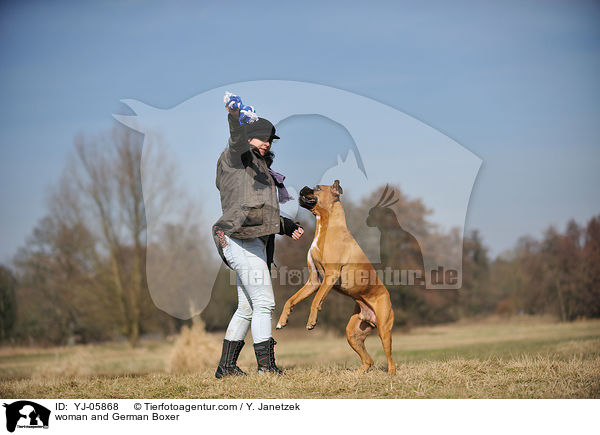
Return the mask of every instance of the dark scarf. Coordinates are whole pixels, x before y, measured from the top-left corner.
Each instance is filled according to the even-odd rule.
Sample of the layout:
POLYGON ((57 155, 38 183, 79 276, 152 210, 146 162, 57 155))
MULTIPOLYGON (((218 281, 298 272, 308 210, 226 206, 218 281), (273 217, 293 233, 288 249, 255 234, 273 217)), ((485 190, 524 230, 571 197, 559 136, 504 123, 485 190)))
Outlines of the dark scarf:
POLYGON ((285 176, 271 169, 274 157, 274 152, 269 151, 265 154, 264 158, 266 162, 269 169, 270 174, 275 182, 278 192, 278 197, 279 203, 285 203, 294 198, 289 194, 289 193, 284 184, 285 176))

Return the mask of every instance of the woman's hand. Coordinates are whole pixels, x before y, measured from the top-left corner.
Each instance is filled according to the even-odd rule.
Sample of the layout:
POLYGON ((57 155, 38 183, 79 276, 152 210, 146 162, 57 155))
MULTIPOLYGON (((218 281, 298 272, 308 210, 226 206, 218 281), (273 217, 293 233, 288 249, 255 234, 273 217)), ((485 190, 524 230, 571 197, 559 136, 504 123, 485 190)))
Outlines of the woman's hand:
POLYGON ((235 119, 239 119, 240 114, 240 110, 239 109, 235 109, 227 108, 227 110, 235 119))
POLYGON ((226 109, 234 118, 238 119, 240 114, 240 110, 243 104, 240 97, 229 92, 225 93, 224 101, 226 109))
POLYGON ((302 227, 298 227, 293 233, 291 237, 295 240, 299 240, 302 236, 304 232, 304 231, 302 227))
POLYGON ((290 237, 295 240, 298 240, 303 236, 304 230, 300 224, 286 217, 280 216, 280 229, 279 234, 286 235, 290 237))

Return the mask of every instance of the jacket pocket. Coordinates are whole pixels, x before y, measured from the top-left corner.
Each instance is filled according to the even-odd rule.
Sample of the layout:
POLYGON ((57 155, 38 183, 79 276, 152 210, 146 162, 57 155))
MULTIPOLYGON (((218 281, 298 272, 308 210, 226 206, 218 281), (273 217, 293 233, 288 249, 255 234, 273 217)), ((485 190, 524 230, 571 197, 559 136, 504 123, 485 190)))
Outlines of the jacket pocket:
POLYGON ((258 226, 263 224, 264 204, 261 204, 256 206, 243 206, 242 208, 245 218, 242 224, 242 226, 246 227, 251 226, 258 226))

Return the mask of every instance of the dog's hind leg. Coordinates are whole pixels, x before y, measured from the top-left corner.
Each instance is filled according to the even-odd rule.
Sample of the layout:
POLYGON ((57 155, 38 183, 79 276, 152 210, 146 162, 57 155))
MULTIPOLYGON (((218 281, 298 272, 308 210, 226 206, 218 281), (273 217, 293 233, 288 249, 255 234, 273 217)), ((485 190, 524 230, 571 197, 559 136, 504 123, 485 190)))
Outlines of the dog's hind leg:
POLYGON ((387 358, 388 366, 388 373, 391 375, 395 375, 396 367, 392 357, 392 329, 394 321, 394 315, 389 295, 387 291, 379 297, 374 309, 377 321, 377 329, 387 358))
POLYGON ((367 370, 373 365, 373 360, 367 351, 364 342, 366 338, 373 328, 370 324, 364 321, 359 317, 360 309, 359 305, 356 304, 354 313, 351 317, 346 328, 346 336, 349 344, 358 354, 361 358, 362 364, 358 371, 363 372, 367 370))

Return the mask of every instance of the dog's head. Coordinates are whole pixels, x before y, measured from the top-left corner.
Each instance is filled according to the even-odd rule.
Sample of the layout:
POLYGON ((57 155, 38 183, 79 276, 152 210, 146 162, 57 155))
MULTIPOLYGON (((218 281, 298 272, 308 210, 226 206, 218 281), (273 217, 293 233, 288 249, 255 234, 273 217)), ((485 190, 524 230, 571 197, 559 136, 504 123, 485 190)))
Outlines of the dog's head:
POLYGON ((309 210, 315 215, 319 213, 320 211, 329 210, 333 207, 334 203, 338 201, 343 192, 342 188, 339 183, 339 179, 335 181, 331 186, 325 185, 318 185, 311 189, 307 186, 302 188, 299 194, 299 204, 300 206, 309 210))

